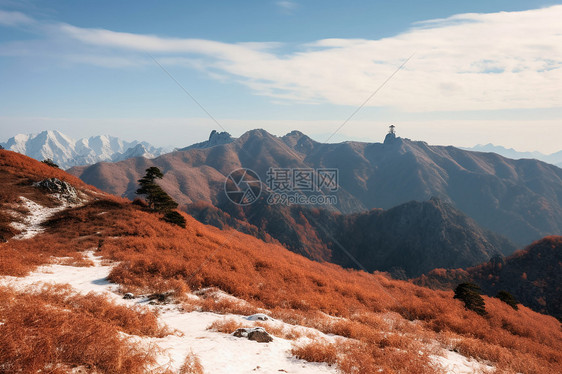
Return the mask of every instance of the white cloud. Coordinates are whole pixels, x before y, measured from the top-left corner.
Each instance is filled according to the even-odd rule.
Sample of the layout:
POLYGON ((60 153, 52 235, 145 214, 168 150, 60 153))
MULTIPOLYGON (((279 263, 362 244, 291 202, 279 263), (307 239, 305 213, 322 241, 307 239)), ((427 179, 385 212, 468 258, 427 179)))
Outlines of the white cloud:
POLYGON ((35 22, 33 19, 20 12, 12 11, 4 11, 0 10, 0 25, 5 26, 12 26, 29 25, 35 22))
MULTIPOLYGON (((85 62, 102 66, 125 67, 132 65, 146 64, 147 58, 139 58, 138 52, 147 52, 155 55, 157 59, 188 68, 206 69, 211 77, 223 80, 228 77, 245 85, 259 95, 264 95, 290 102, 325 102, 337 105, 359 106, 409 55, 416 51, 415 57, 369 102, 368 106, 388 106, 414 112, 484 110, 561 107, 562 97, 562 5, 548 8, 517 12, 505 12, 486 14, 462 14, 444 19, 432 20, 416 24, 414 28, 393 37, 375 40, 355 39, 326 39, 298 46, 293 53, 281 54, 277 43, 224 43, 210 40, 170 38, 97 29, 82 28, 66 24, 50 24, 48 37, 54 40, 67 39, 66 47, 72 49, 60 55, 70 57, 73 62, 85 62), (96 58, 89 58, 93 53, 99 54, 96 58), (84 58, 77 56, 84 51, 84 58)), ((33 21, 21 15, 19 23, 33 21)))

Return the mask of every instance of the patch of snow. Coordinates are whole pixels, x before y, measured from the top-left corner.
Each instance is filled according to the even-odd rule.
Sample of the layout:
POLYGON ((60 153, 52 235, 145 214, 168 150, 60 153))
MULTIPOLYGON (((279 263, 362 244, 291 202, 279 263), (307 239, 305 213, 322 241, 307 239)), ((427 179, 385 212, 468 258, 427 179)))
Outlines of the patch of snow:
POLYGON ((264 321, 273 320, 273 319, 265 314, 261 313, 258 313, 253 315, 245 317, 246 320, 251 321, 264 321))
POLYGON ((51 159, 63 169, 67 169, 73 166, 94 164, 103 161, 119 161, 129 157, 137 157, 141 156, 153 158, 172 151, 172 149, 155 147, 146 142, 134 141, 128 142, 112 136, 104 135, 75 140, 57 131, 44 131, 38 134, 31 134, 27 135, 19 134, 9 139, 4 143, 0 143, 5 149, 21 153, 38 160, 51 159))
MULTIPOLYGON (((109 282, 107 278, 113 265, 105 265, 101 258, 92 251, 86 253, 86 257, 95 265, 91 267, 76 267, 57 264, 42 266, 26 277, 0 277, 0 284, 20 288, 43 283, 62 284, 69 284, 77 291, 84 294, 90 292, 102 294, 122 305, 144 305, 157 312, 159 321, 175 333, 162 338, 132 337, 140 343, 158 348, 161 352, 158 357, 158 366, 176 372, 183 363, 186 356, 191 352, 198 356, 206 372, 215 374, 228 373, 302 373, 334 374, 339 372, 336 367, 320 363, 312 363, 297 359, 290 354, 293 344, 301 344, 310 342, 312 338, 337 343, 342 337, 326 334, 312 328, 290 324, 274 319, 263 313, 248 316, 234 315, 222 315, 210 312, 193 311, 185 312, 177 304, 150 305, 147 298, 124 299, 119 292, 119 286, 109 282), (249 328, 255 320, 273 328, 294 329, 302 333, 302 337, 294 341, 288 340, 273 336, 273 341, 269 343, 261 343, 206 329, 213 323, 225 319, 233 319, 242 323, 250 323, 249 328)), ((450 350, 443 350, 441 355, 431 355, 432 360, 450 374, 467 374, 481 371, 494 370, 492 366, 470 359, 450 350)), ((206 289, 198 292, 218 294, 221 296, 243 301, 216 289, 206 289)), ((200 298, 196 295, 188 294, 188 298, 200 298)))
POLYGON ((443 352, 444 356, 431 356, 432 360, 443 368, 447 374, 470 374, 480 372, 493 371, 493 367, 472 359, 466 357, 453 351, 446 350, 443 352))
POLYGON ((292 345, 291 341, 275 337, 271 343, 260 343, 236 337, 231 335, 207 330, 208 326, 217 320, 221 320, 226 317, 237 317, 235 316, 225 316, 207 312, 196 312, 184 313, 173 309, 162 312, 160 318, 169 326, 178 330, 180 334, 170 335, 161 339, 155 339, 151 341, 163 348, 167 348, 167 356, 164 361, 169 361, 175 369, 181 364, 188 353, 192 352, 199 357, 206 373, 276 373, 284 371, 291 373, 337 373, 336 368, 324 364, 310 363, 290 356, 292 345))
MULTIPOLYGON (((106 280, 112 267, 103 265, 102 259, 91 252, 87 252, 87 256, 95 265, 91 267, 78 267, 55 264, 41 267, 26 277, 0 277, 0 284, 21 289, 25 287, 46 283, 71 285, 75 290, 84 294, 90 292, 103 294, 118 303, 131 306, 141 304, 157 311, 160 322, 168 326, 175 333, 162 338, 138 338, 137 341, 160 348, 162 352, 157 360, 159 366, 175 371, 182 365, 186 356, 191 352, 198 356, 206 373, 277 373, 284 372, 300 374, 309 373, 325 374, 338 372, 336 368, 327 364, 311 363, 297 359, 290 354, 293 341, 275 337, 271 343, 261 343, 235 337, 231 335, 207 330, 208 326, 214 322, 226 318, 233 318, 242 322, 252 320, 256 316, 224 315, 208 312, 184 312, 176 305, 149 305, 147 298, 125 299, 118 293, 119 286, 106 280)), ((283 324, 283 322, 269 319, 268 323, 283 324)), ((331 339, 315 329, 317 335, 331 339)), ((313 329, 297 326, 307 330, 313 329)), ((303 336, 304 341, 310 339, 303 336)))
POLYGON ((24 219, 24 223, 14 222, 10 225, 20 231, 22 231, 17 235, 12 238, 18 240, 31 238, 44 230, 44 228, 40 225, 56 213, 65 209, 69 205, 65 204, 52 208, 45 207, 33 201, 22 196, 20 199, 22 201, 22 205, 30 212, 24 219))

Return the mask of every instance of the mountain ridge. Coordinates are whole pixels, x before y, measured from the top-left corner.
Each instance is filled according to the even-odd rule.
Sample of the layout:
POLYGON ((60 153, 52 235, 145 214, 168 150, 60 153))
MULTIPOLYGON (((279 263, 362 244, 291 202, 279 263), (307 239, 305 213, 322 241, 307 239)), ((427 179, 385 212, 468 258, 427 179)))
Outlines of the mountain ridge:
POLYGON ((536 159, 544 162, 549 163, 562 168, 562 150, 560 151, 549 154, 545 154, 541 152, 537 151, 525 152, 517 151, 512 148, 508 148, 490 143, 484 145, 480 144, 472 147, 462 147, 462 149, 473 151, 482 152, 491 152, 496 153, 508 158, 515 159, 536 159))
POLYGON ((229 205, 192 204, 187 212, 201 222, 221 228, 232 227, 266 241, 278 242, 292 251, 314 260, 331 262, 345 267, 369 271, 387 271, 395 278, 406 279, 418 276, 435 268, 456 268, 459 264, 476 265, 495 256, 514 252, 515 246, 506 239, 480 227, 472 220, 450 205, 435 198, 422 202, 411 201, 387 210, 375 209, 365 212, 346 215, 324 209, 297 205, 272 207, 266 203, 267 197, 242 209, 229 205))
POLYGON ((75 140, 56 130, 46 130, 36 134, 19 134, 0 144, 6 149, 21 153, 41 161, 45 159, 51 159, 64 170, 74 166, 94 164, 98 162, 107 161, 113 162, 122 160, 132 157, 154 158, 167 152, 167 149, 155 147, 146 142, 134 141, 130 142, 108 135, 101 135, 75 140))
MULTIPOLYGON (((101 193, 61 170, 16 153, 3 150, 0 154, 0 170, 7 178, 0 179, 0 193, 13 195, 13 204, 6 205, 0 200, 0 214, 15 209, 21 210, 24 227, 38 227, 34 235, 0 244, 0 276, 7 281, 0 287, 2 316, 3 369, 26 372, 95 368, 106 372, 143 373, 165 364, 165 371, 180 371, 200 356, 205 372, 250 372, 257 367, 268 372, 290 371, 297 368, 316 373, 321 364, 331 372, 354 373, 392 372, 433 373, 455 370, 470 372, 495 369, 507 372, 551 373, 560 372, 562 359, 562 331, 557 320, 520 305, 517 311, 498 299, 483 296, 487 315, 482 316, 469 309, 450 292, 436 291, 389 278, 387 274, 343 269, 337 265, 311 261, 275 244, 269 244, 234 230, 223 231, 204 225, 187 215, 185 228, 162 221, 160 215, 124 199, 101 193), (44 205, 50 200, 49 191, 36 187, 38 182, 55 176, 90 195, 78 206, 67 206, 52 216, 37 217, 37 209, 21 209, 25 196, 44 205), (239 339, 231 333, 241 327, 257 326, 271 334, 273 341, 266 345, 239 339), (175 361, 170 361, 170 351, 179 347, 182 351, 174 353, 175 361), (269 366, 272 354, 283 359, 269 366), (42 349, 17 349, 23 345, 42 349), (30 217, 41 218, 33 224, 30 217)), ((17 216, 6 214, 8 226, 17 216)))
POLYGON ((224 196, 224 182, 228 174, 239 167, 252 169, 266 182, 268 168, 334 168, 339 170, 339 189, 334 192, 338 203, 330 208, 346 213, 366 211, 375 208, 388 209, 412 200, 423 201, 433 196, 452 204, 484 227, 505 236, 521 247, 539 238, 562 232, 562 169, 536 160, 511 160, 496 154, 465 151, 454 147, 431 146, 424 142, 399 138, 387 143, 346 142, 333 144, 318 143, 298 131, 279 138, 260 129, 249 131, 232 142, 207 148, 173 152, 149 161, 128 160, 112 164, 96 164, 91 166, 74 168, 68 171, 100 189, 133 199, 136 183, 148 166, 157 166, 166 173, 162 185, 183 207, 198 201, 204 201, 217 205, 224 196))

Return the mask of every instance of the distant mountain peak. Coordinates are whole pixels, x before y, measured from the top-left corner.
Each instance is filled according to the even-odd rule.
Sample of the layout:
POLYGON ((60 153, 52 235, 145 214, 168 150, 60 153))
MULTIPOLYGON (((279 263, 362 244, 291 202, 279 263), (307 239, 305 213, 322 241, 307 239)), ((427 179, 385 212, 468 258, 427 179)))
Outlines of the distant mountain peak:
POLYGON ((231 136, 231 134, 225 131, 223 132, 219 132, 216 130, 212 130, 207 141, 205 141, 198 143, 179 149, 179 151, 185 151, 191 149, 203 149, 213 147, 219 145, 227 144, 232 142, 236 139, 231 136))
POLYGON ((6 142, 0 144, 6 149, 21 153, 38 160, 51 159, 62 168, 66 169, 75 166, 92 164, 103 161, 115 161, 125 159, 128 154, 139 155, 146 157, 155 157, 166 152, 163 148, 156 148, 147 143, 143 143, 144 151, 135 148, 140 142, 136 141, 128 142, 109 135, 101 135, 75 140, 57 130, 46 130, 36 134, 17 134, 6 142))
POLYGON ((394 142, 398 139, 399 139, 396 135, 396 134, 395 130, 396 126, 391 124, 389 127, 389 130, 384 140, 384 144, 390 144, 394 142))
POLYGON ((473 147, 463 147, 462 149, 473 151, 491 153, 495 153, 507 158, 514 159, 535 159, 555 165, 562 168, 562 151, 550 154, 545 154, 538 151, 528 151, 526 152, 518 151, 513 148, 509 148, 499 145, 495 145, 491 143, 483 145, 479 144, 473 147))
POLYGON ((385 144, 390 144, 394 142, 397 138, 395 134, 393 133, 389 133, 385 136, 384 143, 385 144))
POLYGON ((241 138, 256 137, 274 137, 274 136, 264 129, 258 128, 260 129, 253 129, 248 131, 241 136, 241 138))
POLYGON ((305 134, 300 131, 296 130, 292 130, 292 131, 288 133, 283 137, 296 137, 301 138, 299 137, 307 136, 305 134))

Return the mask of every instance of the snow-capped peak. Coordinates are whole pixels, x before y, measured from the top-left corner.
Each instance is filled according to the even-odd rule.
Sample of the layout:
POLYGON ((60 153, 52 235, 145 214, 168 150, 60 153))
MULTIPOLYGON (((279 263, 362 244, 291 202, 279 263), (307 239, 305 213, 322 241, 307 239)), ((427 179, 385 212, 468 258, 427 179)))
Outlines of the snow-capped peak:
POLYGON ((6 149, 27 155, 38 160, 51 159, 62 168, 66 169, 73 166, 93 164, 102 161, 115 161, 133 157, 155 157, 167 152, 162 148, 157 148, 145 142, 134 141, 128 142, 109 135, 101 135, 75 140, 56 130, 47 130, 36 134, 19 134, 0 144, 6 149), (137 148, 142 144, 142 149, 137 148))

